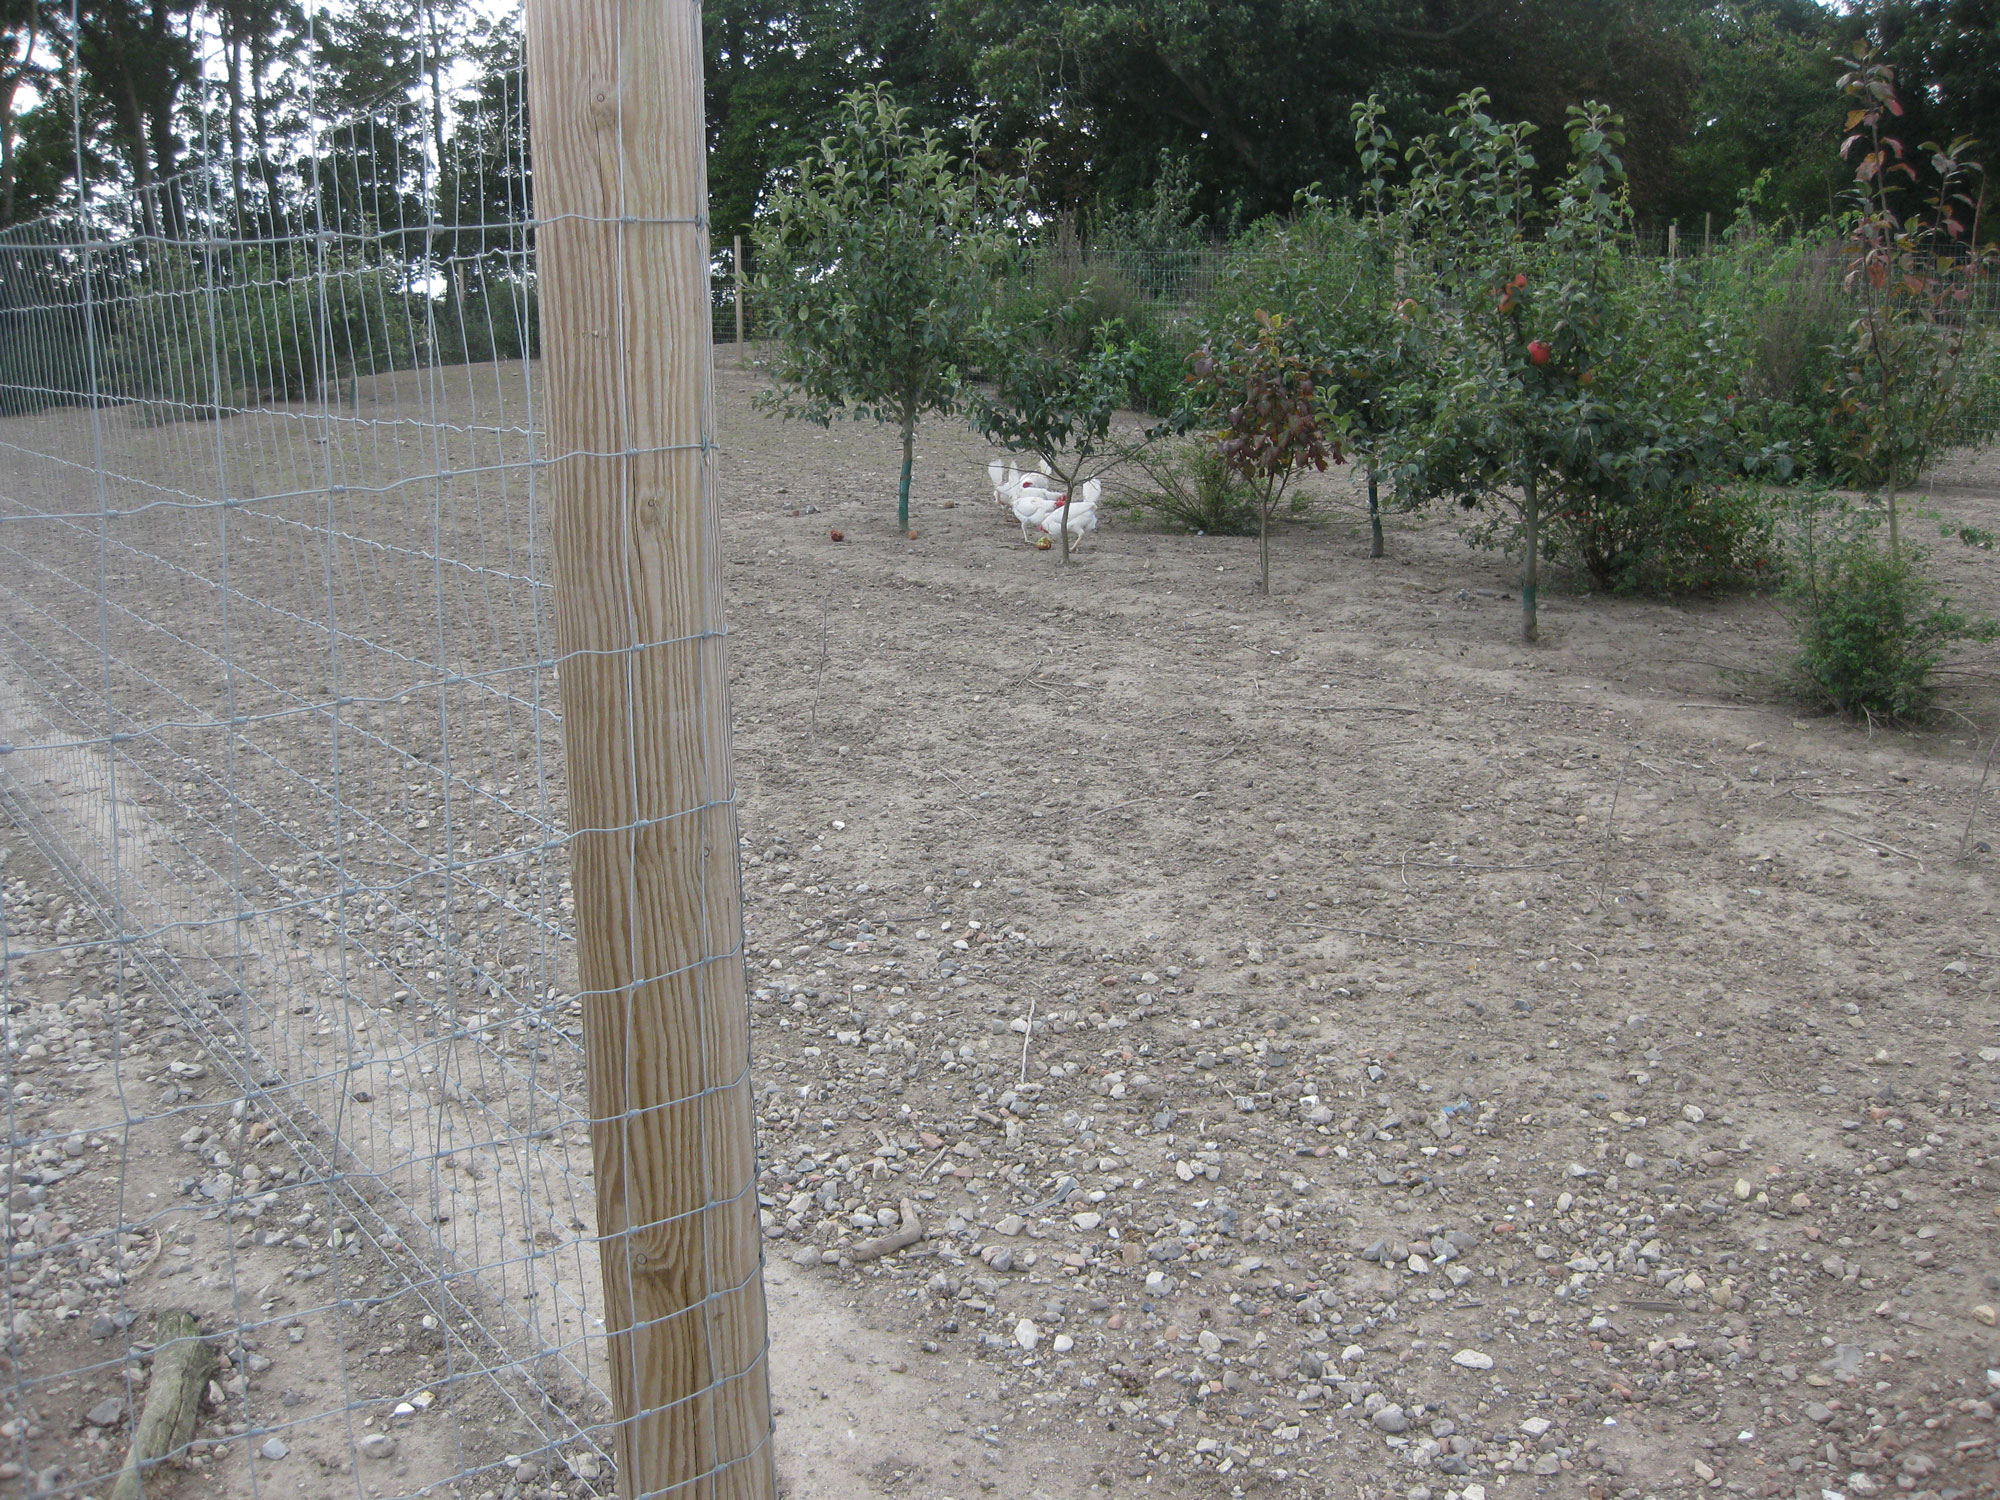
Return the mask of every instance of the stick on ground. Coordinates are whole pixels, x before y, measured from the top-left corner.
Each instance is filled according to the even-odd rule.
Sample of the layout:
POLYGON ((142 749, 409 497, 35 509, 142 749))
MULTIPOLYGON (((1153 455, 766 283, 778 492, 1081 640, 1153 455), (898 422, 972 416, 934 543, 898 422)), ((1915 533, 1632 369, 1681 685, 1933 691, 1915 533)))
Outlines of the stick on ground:
POLYGON ((201 1339, 198 1321, 190 1313, 177 1311, 160 1313, 156 1327, 156 1342, 148 1393, 125 1464, 111 1491, 111 1500, 140 1500, 143 1471, 187 1444, 193 1436, 199 1404, 217 1360, 212 1347, 201 1339))
POLYGON ((901 1227, 890 1234, 863 1242, 848 1252, 849 1259, 856 1263, 868 1261, 893 1253, 916 1243, 925 1237, 925 1229, 915 1202, 906 1198, 901 1203, 901 1227))
POLYGON ((1980 779, 1973 795, 1960 845, 1959 855, 1961 859, 1968 857, 1971 850, 1977 815, 1992 771, 1996 750, 2000 750, 2000 731, 1996 731, 1987 750, 1980 779))

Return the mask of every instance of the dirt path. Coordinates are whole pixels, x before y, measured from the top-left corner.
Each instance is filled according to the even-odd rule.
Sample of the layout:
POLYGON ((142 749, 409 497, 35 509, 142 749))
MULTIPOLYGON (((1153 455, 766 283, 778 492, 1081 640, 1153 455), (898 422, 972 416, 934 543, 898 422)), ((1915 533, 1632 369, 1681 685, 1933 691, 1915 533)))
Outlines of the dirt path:
MULTIPOLYGON (((1991 678, 1969 681, 1936 733, 1871 735, 1788 708, 1769 691, 1785 629, 1767 600, 1659 604, 1556 593, 1537 650, 1518 646, 1507 570, 1459 542, 1448 516, 1396 520, 1387 561, 1370 564, 1356 505, 1279 539, 1272 600, 1254 596, 1254 544, 1106 528, 1065 575, 982 498, 984 449, 940 428, 919 443, 917 542, 892 534, 890 442, 876 431, 785 428, 747 410, 748 379, 722 370, 722 468, 782 1463, 793 1494, 1390 1496, 1651 1495, 1706 1485, 1749 1495, 1992 1494, 2000 1194, 1991 1157, 2000 1120, 2000 958, 1991 862, 2000 795, 1974 814, 1979 752, 2000 718, 1991 678), (933 1235, 889 1262, 841 1263, 909 1195, 933 1235)), ((574 987, 534 919, 563 911, 553 875, 390 894, 321 926, 371 988, 409 990, 409 1023, 478 1006, 496 1120, 566 1090, 574 1056, 533 997, 574 987), (476 991, 437 961, 443 934, 499 982, 476 991), (534 1088, 502 1084, 542 1053, 534 1088)), ((474 855, 560 822, 561 784, 529 688, 510 678, 506 698, 384 699, 360 727, 405 755, 346 740, 345 824, 380 867, 439 855, 431 784, 471 800, 474 855)), ((315 752, 302 728, 237 769, 248 846, 310 899, 322 889, 312 797, 269 769, 315 752)), ((491 564, 451 618, 454 672, 518 663, 534 598, 492 593, 528 546, 465 519, 491 564)), ((437 593, 352 566, 336 557, 386 681, 420 655, 437 593)), ((275 683, 312 578, 277 529, 232 575, 272 624, 247 651, 275 683)), ((90 658, 49 633, 82 597, 67 583, 32 589, 7 623, 14 667, 90 658)), ((2000 526, 1991 467, 1960 466, 1937 491, 1946 514, 2000 526)), ((1989 557, 1940 549, 1937 565, 1964 604, 2000 613, 1989 557)), ((135 629, 128 648, 152 681, 196 701, 196 668, 135 629)), ((346 522, 376 569, 411 513, 356 502, 346 522)))

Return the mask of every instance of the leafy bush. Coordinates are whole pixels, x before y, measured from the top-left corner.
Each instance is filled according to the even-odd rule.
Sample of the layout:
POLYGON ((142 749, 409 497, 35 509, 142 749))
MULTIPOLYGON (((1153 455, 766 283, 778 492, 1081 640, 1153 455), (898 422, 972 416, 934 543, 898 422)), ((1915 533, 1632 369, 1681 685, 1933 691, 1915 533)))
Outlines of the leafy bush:
POLYGON ((1921 567, 1914 548, 1889 551, 1864 534, 1814 558, 1799 580, 1798 656, 1793 666, 1797 686, 1806 698, 1852 716, 1895 722, 1921 721, 1935 703, 1937 672, 1959 643, 2000 636, 1995 621, 1976 621, 1953 609, 1921 567))
POLYGON ((1151 324, 1127 329, 1136 354, 1129 399, 1133 409, 1154 416, 1170 416, 1180 404, 1185 387, 1189 361, 1199 343, 1193 323, 1182 319, 1154 319, 1151 324))
POLYGON ((1188 358, 1198 341, 1187 322, 1171 315, 1132 283, 1117 260, 1087 258, 1066 236, 1051 250, 1011 276, 998 296, 994 313, 1000 323, 1022 325, 1046 321, 1059 309, 1074 309, 1076 316, 1065 320, 1075 330, 1072 352, 1078 360, 1089 359, 1093 346, 1092 329, 1117 322, 1125 341, 1136 350, 1126 400, 1133 409, 1158 416, 1171 412, 1180 398, 1188 358))
POLYGON ((538 296, 535 283, 527 278, 493 278, 468 289, 463 297, 448 294, 435 309, 439 361, 444 364, 462 364, 537 358, 539 354, 538 296))
POLYGON ((1584 494, 1550 518, 1560 551, 1574 551, 1599 585, 1617 591, 1663 596, 1718 593, 1729 589, 1767 587, 1779 581, 1784 572, 1775 521, 1761 491, 1749 484, 1677 484, 1654 490, 1635 488, 1604 504, 1602 491, 1584 494))
MULTIPOLYGON (((1359 214, 1309 191, 1301 194, 1292 218, 1263 220, 1243 236, 1227 273, 1219 282, 1204 313, 1210 337, 1220 340, 1254 337, 1259 312, 1283 318, 1310 352, 1318 374, 1322 402, 1340 428, 1346 446, 1368 471, 1373 556, 1384 555, 1377 489, 1377 458, 1386 446, 1392 419, 1391 390, 1401 382, 1412 397, 1420 387, 1409 379, 1418 369, 1411 343, 1416 326, 1397 313, 1395 228, 1377 192, 1371 212, 1359 214)), ((1379 124, 1377 101, 1355 106, 1358 143, 1365 165, 1388 167, 1394 145, 1379 124)))
POLYGON ((1809 703, 1856 716, 1889 721, 1922 719, 1934 700, 1937 673, 1957 645, 1995 637, 1996 625, 1971 619, 1952 609, 1922 570, 1922 556, 1907 547, 1896 553, 1879 544, 1882 512, 1817 484, 1768 496, 1785 557, 1799 649, 1790 671, 1794 688, 1809 703))
POLYGON ((1747 448, 1781 456, 1774 474, 1851 480, 1846 458, 1854 442, 1834 392, 1842 374, 1838 350, 1852 319, 1852 304, 1840 284, 1840 269, 1833 245, 1818 237, 1785 239, 1743 223, 1699 267, 1701 313, 1739 329, 1745 340, 1745 362, 1733 417, 1747 448))
POLYGON ((1223 349, 1202 348, 1192 364, 1193 390, 1191 404, 1220 426, 1213 439, 1215 452, 1231 472, 1251 485, 1257 499, 1260 574, 1259 593, 1270 593, 1269 522, 1284 493, 1299 477, 1346 461, 1338 431, 1323 420, 1326 414, 1320 391, 1322 377, 1307 343, 1285 319, 1259 311, 1254 341, 1239 338, 1223 349))
POLYGON ((405 290, 397 269, 353 258, 311 259, 302 253, 281 257, 262 251, 245 251, 214 269, 193 258, 163 256, 108 300, 105 381, 112 394, 146 403, 157 420, 215 417, 245 406, 312 399, 328 383, 416 365, 427 352, 422 296, 405 290))
POLYGON ((1126 450, 1120 458, 1144 475, 1144 482, 1125 491, 1117 503, 1137 517, 1198 535, 1251 536, 1258 533, 1258 496, 1246 482, 1234 476, 1209 442, 1200 440, 1168 440, 1126 450))
POLYGON ((1768 515, 1752 493, 1733 483, 1746 452, 1725 398, 1748 361, 1748 328, 1741 322, 1701 309, 1693 279, 1682 265, 1621 252, 1607 260, 1608 278, 1598 302, 1592 386, 1606 389, 1576 413, 1594 427, 1587 441, 1561 440, 1550 465, 1550 553, 1577 561, 1601 589, 1655 593, 1704 592, 1776 576, 1768 515))

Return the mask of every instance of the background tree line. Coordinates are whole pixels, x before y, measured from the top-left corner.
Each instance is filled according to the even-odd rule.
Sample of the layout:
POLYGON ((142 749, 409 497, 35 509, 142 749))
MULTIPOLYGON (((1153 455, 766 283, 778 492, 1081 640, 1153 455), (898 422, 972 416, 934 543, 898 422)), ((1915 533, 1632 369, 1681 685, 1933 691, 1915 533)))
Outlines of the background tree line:
MULTIPOLYGON (((775 181, 838 122, 841 98, 859 85, 887 84, 921 124, 950 127, 984 111, 994 153, 1036 138, 1040 200, 1088 215, 1144 202, 1164 159, 1186 163, 1194 209, 1217 230, 1287 209, 1301 187, 1346 199, 1360 179, 1345 125, 1354 102, 1379 96, 1387 125, 1406 139, 1440 127, 1454 98, 1483 87, 1499 113, 1556 133, 1575 99, 1597 98, 1625 118, 1632 199, 1641 223, 1729 216, 1750 189, 1765 213, 1815 221, 1833 210, 1840 180, 1822 100, 1842 54, 1866 38, 1898 69, 1917 141, 1935 124, 2000 141, 2000 0, 1547 0, 1236 0, 1200 6, 1145 0, 1086 5, 1025 0, 715 0, 705 8, 714 223, 720 236, 748 228, 775 181)), ((138 189, 158 232, 175 233, 188 211, 181 176, 197 153, 227 162, 222 192, 240 212, 270 214, 312 192, 306 149, 311 121, 356 116, 363 171, 445 155, 445 135, 519 58, 518 31, 461 0, 363 0, 314 8, 294 0, 90 0, 72 26, 67 0, 0 0, 0 227, 48 212, 73 192, 72 104, 79 105, 90 180, 138 189)))

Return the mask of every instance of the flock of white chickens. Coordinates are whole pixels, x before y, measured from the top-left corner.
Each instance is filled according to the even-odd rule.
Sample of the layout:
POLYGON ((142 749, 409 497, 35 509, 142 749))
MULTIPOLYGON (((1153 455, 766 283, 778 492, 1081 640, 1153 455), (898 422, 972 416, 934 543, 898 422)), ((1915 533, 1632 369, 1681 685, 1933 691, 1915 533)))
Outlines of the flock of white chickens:
POLYGON ((1045 468, 1023 472, 997 459, 988 464, 996 503, 1003 512, 1010 512, 1021 525, 1023 539, 1046 551, 1066 534, 1071 549, 1096 530, 1101 483, 1093 478, 1077 488, 1074 494, 1062 490, 1045 468))

